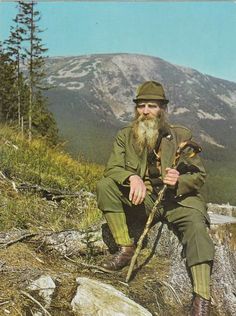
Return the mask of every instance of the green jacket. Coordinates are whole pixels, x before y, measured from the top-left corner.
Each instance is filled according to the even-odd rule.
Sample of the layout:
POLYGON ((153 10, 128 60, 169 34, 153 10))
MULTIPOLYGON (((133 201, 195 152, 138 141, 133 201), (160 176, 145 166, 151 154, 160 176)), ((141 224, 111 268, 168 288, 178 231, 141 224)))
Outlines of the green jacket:
MULTIPOLYGON (((124 185, 129 176, 136 174, 137 175, 144 179, 147 168, 147 149, 144 150, 140 157, 135 150, 133 135, 131 126, 127 126, 119 131, 115 139, 112 152, 107 164, 104 174, 105 177, 109 177, 119 184, 124 185)), ((175 196, 175 200, 180 204, 187 207, 195 208, 206 214, 206 205, 199 192, 199 190, 205 181, 206 173, 199 155, 189 158, 188 152, 183 152, 178 164, 180 175, 176 189, 175 196)), ((192 135, 189 129, 181 126, 176 126, 168 125, 170 133, 172 134, 172 138, 165 137, 162 139, 161 146, 161 168, 162 178, 165 176, 167 167, 171 167, 178 145, 182 142, 191 139, 192 135)))

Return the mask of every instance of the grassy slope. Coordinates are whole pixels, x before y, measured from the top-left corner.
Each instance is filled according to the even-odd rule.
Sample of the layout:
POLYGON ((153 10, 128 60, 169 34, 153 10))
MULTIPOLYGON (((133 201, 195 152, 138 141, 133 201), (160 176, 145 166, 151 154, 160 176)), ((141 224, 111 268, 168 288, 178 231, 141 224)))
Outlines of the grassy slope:
MULTIPOLYGON (((87 163, 84 161, 77 161, 73 159, 60 148, 50 148, 41 140, 35 140, 30 144, 23 138, 9 128, 1 126, 0 131, 0 171, 17 184, 25 183, 36 184, 45 187, 73 192, 78 191, 83 188, 87 191, 94 192, 97 180, 102 176, 103 167, 93 163, 87 163)), ((102 215, 97 209, 95 199, 87 202, 84 213, 81 199, 69 198, 57 203, 43 199, 41 195, 30 192, 16 192, 13 187, 12 182, 6 181, 0 174, 0 230, 7 230, 13 228, 34 229, 32 230, 42 229, 59 230, 83 227, 89 225, 102 215)), ((207 161, 206 165, 208 172, 208 179, 203 191, 208 202, 236 204, 235 192, 236 164, 232 159, 226 165, 219 161, 207 161)))
POLYGON ((0 171, 12 181, 8 181, 0 175, 0 230, 7 230, 12 228, 49 229, 56 230, 81 227, 86 221, 90 222, 95 218, 99 216, 95 202, 87 201, 85 207, 88 216, 82 217, 81 199, 69 198, 59 203, 44 200, 39 194, 35 194, 31 192, 17 192, 13 186, 13 181, 17 185, 24 183, 37 184, 44 187, 73 192, 77 192, 82 189, 95 193, 96 182, 102 175, 103 168, 96 164, 77 161, 73 159, 60 148, 49 148, 43 140, 36 139, 29 144, 24 138, 7 127, 1 125, 0 132, 0 171))

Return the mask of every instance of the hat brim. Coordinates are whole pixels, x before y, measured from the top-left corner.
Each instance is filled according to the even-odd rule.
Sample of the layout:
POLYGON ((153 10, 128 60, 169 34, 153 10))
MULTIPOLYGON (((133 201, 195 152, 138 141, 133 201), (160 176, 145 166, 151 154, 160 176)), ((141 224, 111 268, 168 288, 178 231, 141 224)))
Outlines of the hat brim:
POLYGON ((139 101, 149 100, 156 101, 160 101, 164 104, 168 104, 169 102, 169 100, 167 99, 161 99, 156 97, 154 98, 149 97, 143 98, 144 97, 140 98, 133 99, 133 102, 136 103, 139 101))

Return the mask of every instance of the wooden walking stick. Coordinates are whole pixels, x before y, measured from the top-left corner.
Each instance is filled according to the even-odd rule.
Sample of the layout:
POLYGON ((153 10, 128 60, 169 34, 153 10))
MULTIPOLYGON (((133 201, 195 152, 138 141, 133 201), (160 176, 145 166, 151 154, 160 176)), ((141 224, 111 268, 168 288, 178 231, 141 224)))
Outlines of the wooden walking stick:
MULTIPOLYGON (((126 278, 126 282, 128 283, 130 279, 135 264, 138 256, 142 248, 144 238, 145 238, 149 231, 154 217, 163 198, 166 190, 169 186, 165 184, 162 189, 161 189, 150 213, 148 217, 147 221, 145 225, 144 230, 137 243, 137 247, 132 258, 126 278)), ((196 143, 192 141, 185 141, 187 142, 182 142, 177 149, 175 157, 171 168, 174 169, 176 168, 182 151, 187 147, 193 148, 193 152, 188 156, 191 157, 202 151, 202 148, 196 143)))

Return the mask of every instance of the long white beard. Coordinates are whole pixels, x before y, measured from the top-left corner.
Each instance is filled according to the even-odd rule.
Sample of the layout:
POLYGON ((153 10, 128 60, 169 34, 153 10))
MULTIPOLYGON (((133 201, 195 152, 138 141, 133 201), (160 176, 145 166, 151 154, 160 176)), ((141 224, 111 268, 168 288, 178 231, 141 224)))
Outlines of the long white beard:
POLYGON ((159 120, 159 118, 150 118, 148 119, 141 115, 133 122, 132 130, 133 129, 134 138, 135 142, 135 147, 139 154, 141 154, 145 147, 147 148, 149 152, 155 148, 156 141, 158 136, 159 120))

